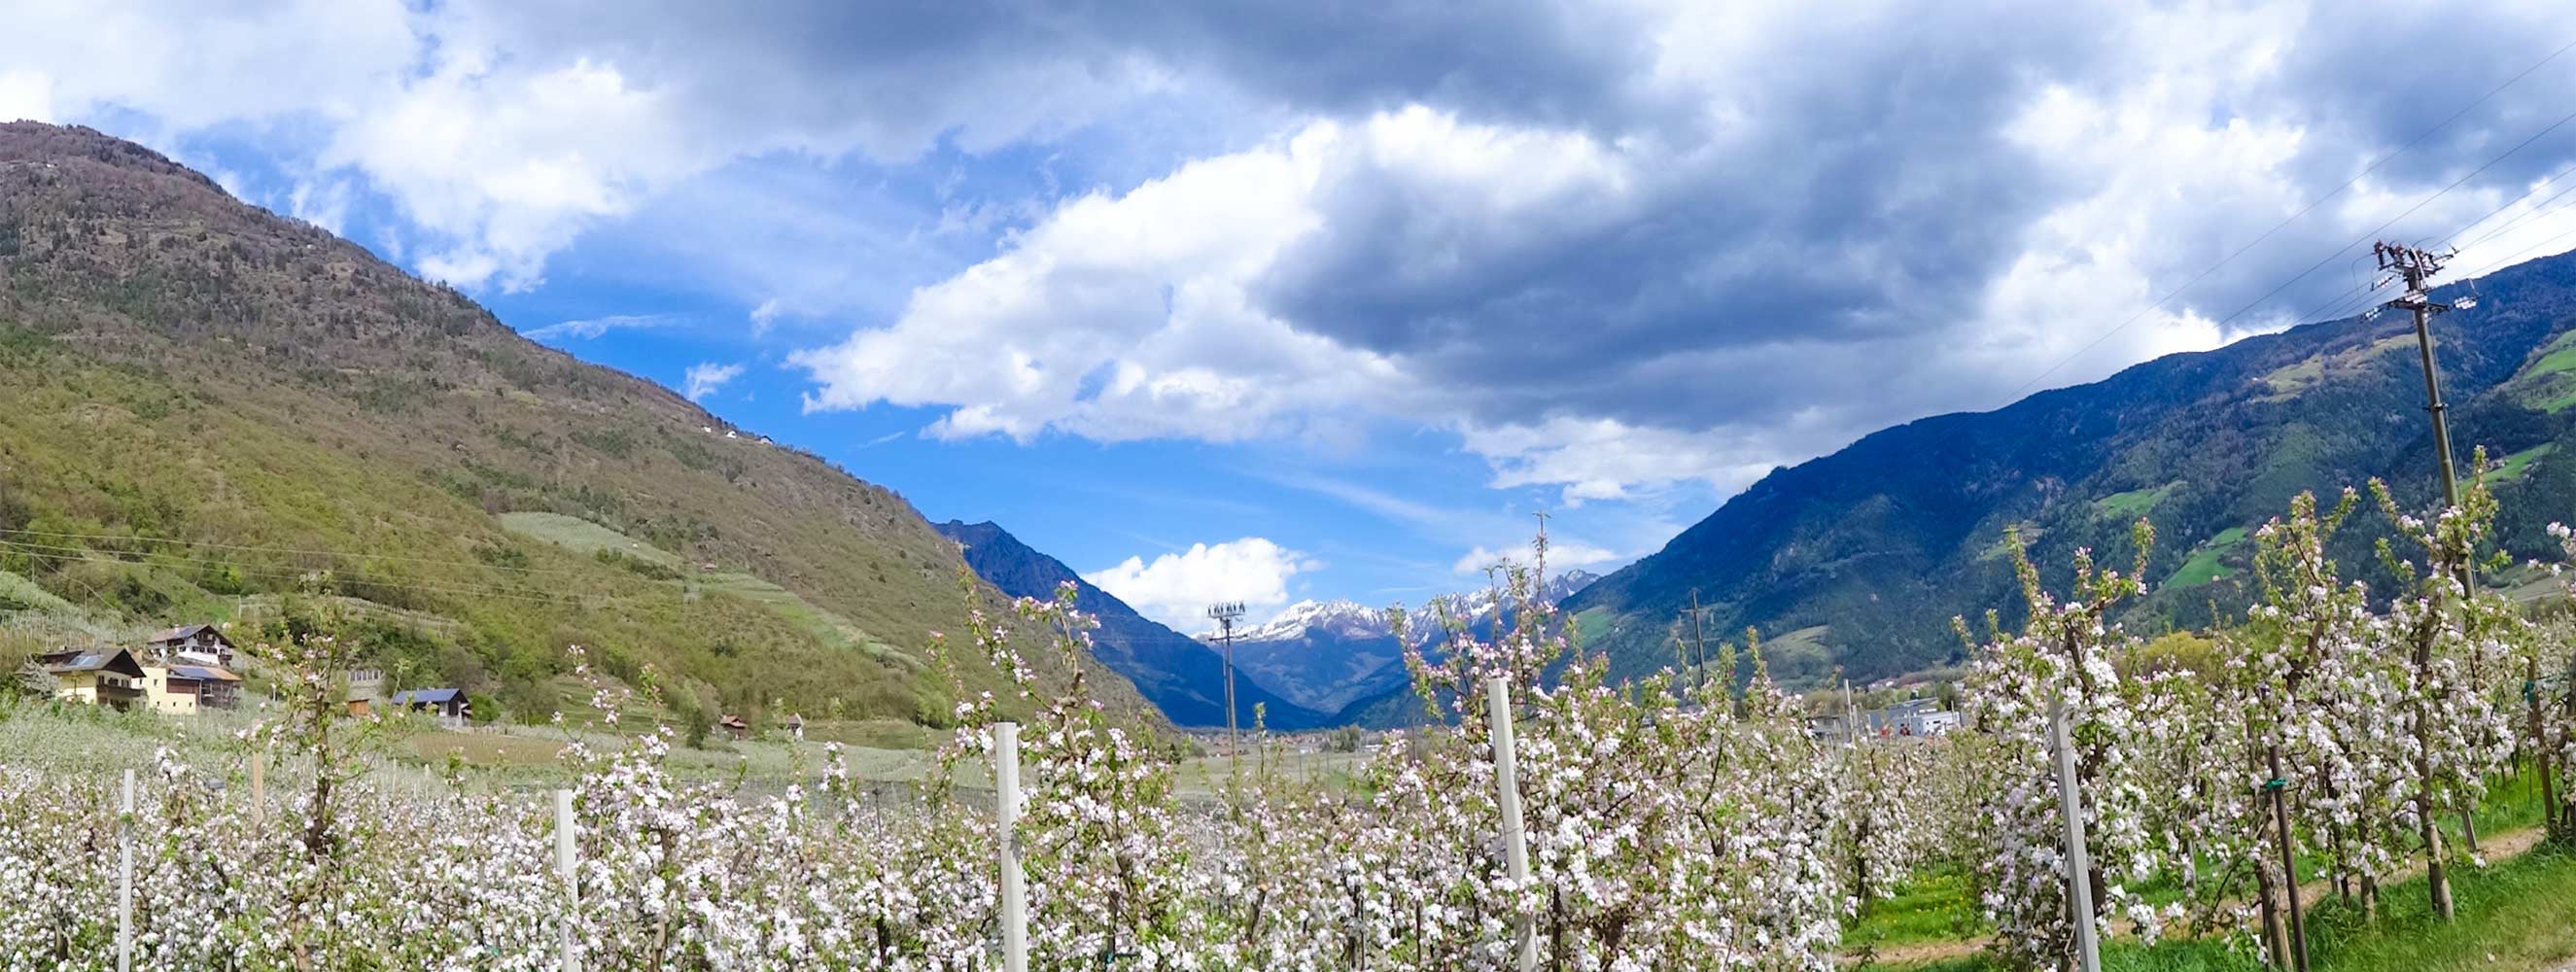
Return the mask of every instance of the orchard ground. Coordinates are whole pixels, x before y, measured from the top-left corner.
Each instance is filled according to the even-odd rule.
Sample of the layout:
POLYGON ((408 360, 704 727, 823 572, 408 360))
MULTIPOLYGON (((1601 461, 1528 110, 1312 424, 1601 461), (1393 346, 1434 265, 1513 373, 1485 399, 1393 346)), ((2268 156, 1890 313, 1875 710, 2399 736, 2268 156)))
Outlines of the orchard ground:
MULTIPOLYGON (((2321 972, 2474 969, 2514 972, 2576 972, 2576 851, 2539 842, 2540 799, 2536 778, 2526 772, 2499 781, 2477 819, 2490 867, 2456 873, 2459 920, 2446 926, 2427 916, 2422 880, 2413 876, 2387 891, 2388 914, 2375 926, 2333 897, 2333 889, 2320 879, 2307 882, 2312 953, 2321 972)), ((148 766, 157 747, 169 746, 192 758, 210 758, 224 740, 256 719, 254 710, 175 717, 43 704, 0 707, 0 764, 111 775, 121 768, 148 766)), ((824 743, 838 742, 857 776, 884 784, 908 784, 935 770, 939 732, 905 722, 869 721, 811 723, 803 741, 775 732, 745 740, 716 739, 674 751, 670 766, 679 775, 761 791, 820 778, 824 743)), ((459 731, 400 716, 387 719, 376 757, 381 783, 436 788, 446 773, 463 773, 483 785, 531 791, 564 783, 563 748, 576 737, 598 744, 612 737, 597 727, 491 726, 459 731)), ((1844 967, 1889 972, 1984 972, 1994 967, 1980 951, 1991 930, 1980 921, 1966 874, 1946 865, 1921 873, 1849 925, 1844 967)), ((2109 943, 2104 968, 2126 972, 2256 972, 2266 967, 2246 942, 2170 938, 2150 947, 2128 938, 2109 943)), ((1342 780, 1364 755, 1283 747, 1265 756, 1286 761, 1283 775, 1342 780)), ((1185 794, 1209 797, 1224 785, 1228 764, 1219 742, 1180 768, 1176 779, 1185 794)), ((968 768, 956 782, 974 790, 990 785, 980 768, 968 768)), ((1266 757, 1247 743, 1246 763, 1266 757)))
MULTIPOLYGON (((147 768, 157 747, 173 746, 184 759, 213 760, 223 742, 259 718, 255 702, 235 711, 176 716, 96 710, 89 706, 0 702, 0 765, 112 775, 123 768, 147 768)), ((859 778, 879 784, 910 784, 937 769, 936 747, 947 738, 945 732, 895 720, 830 721, 811 721, 801 741, 780 729, 733 741, 719 732, 698 746, 675 746, 669 766, 682 779, 706 782, 733 781, 748 789, 774 790, 790 783, 821 780, 825 743, 839 743, 845 761, 859 778)), ((423 717, 388 717, 375 756, 381 773, 390 777, 433 775, 454 768, 483 784, 516 790, 563 786, 569 775, 561 756, 566 745, 579 738, 598 746, 614 736, 596 725, 541 726, 507 725, 446 729, 423 717)), ((1320 781, 1345 780, 1366 754, 1322 751, 1319 737, 1259 748, 1248 733, 1241 762, 1248 773, 1259 759, 1277 760, 1281 776, 1320 781)), ((1225 785, 1230 766, 1221 740, 1201 743, 1201 754, 1184 761, 1176 774, 1177 786, 1186 795, 1211 796, 1225 785)), ((962 769, 957 784, 970 790, 990 787, 990 776, 980 766, 962 769)))
MULTIPOLYGON (((2306 867, 2301 894, 2309 908, 2310 950, 2316 972, 2399 972, 2403 970, 2495 970, 2499 972, 2576 972, 2576 848, 2541 843, 2541 793, 2536 775, 2525 771, 2497 781, 2476 819, 2489 867, 2454 870, 2452 879, 2459 920, 2447 925, 2430 918, 2420 868, 2385 893, 2387 913, 2376 926, 2347 903, 2336 899, 2333 887, 2306 867)), ((1944 866, 1919 875, 1887 900, 1876 902, 1847 934, 1847 957, 1867 961, 1857 968, 1890 972, 1984 972, 1994 966, 1979 951, 1991 930, 1981 924, 1965 873, 1944 866)), ((2257 972, 2267 968, 2249 941, 2170 939, 2148 947, 2132 939, 2109 943, 2103 967, 2122 972, 2257 972)), ((2455 823, 2446 830, 2455 841, 2460 831, 2455 823)))

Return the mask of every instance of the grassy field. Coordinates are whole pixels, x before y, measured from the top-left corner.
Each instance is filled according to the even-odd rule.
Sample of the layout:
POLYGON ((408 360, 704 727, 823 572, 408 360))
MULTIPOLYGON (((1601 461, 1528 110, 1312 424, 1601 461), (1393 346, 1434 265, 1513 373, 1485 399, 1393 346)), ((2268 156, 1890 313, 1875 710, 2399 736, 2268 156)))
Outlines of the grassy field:
POLYGON ((2158 487, 2137 489, 2108 495, 2094 501, 2097 511, 2107 518, 2124 521, 2132 521, 2151 512, 2157 504, 2181 486, 2181 483, 2169 483, 2158 487))
POLYGON ((2230 572, 2224 566, 2221 558, 2247 539, 2247 531, 2241 527, 2229 527, 2216 535, 2196 549, 2191 556, 2166 582, 2167 587, 2189 587, 2204 584, 2228 576, 2230 572))
MULTIPOLYGON (((191 763, 238 766, 245 754, 232 737, 261 717, 256 708, 178 716, 118 712, 76 705, 0 703, 0 765, 106 775, 151 765, 155 750, 168 746, 191 763)), ((736 741, 719 732, 702 746, 675 745, 666 766, 681 779, 764 789, 821 779, 828 743, 839 743, 852 772, 863 781, 909 784, 937 770, 936 750, 948 734, 900 720, 813 720, 801 741, 775 729, 736 741)), ((417 716, 396 715, 385 719, 367 747, 386 778, 411 786, 453 769, 478 784, 520 790, 558 785, 570 777, 561 755, 577 739, 597 750, 618 747, 626 737, 588 722, 548 725, 495 725, 454 731, 417 716)), ((1294 779, 1346 782, 1366 757, 1359 753, 1303 752, 1275 746, 1268 755, 1278 774, 1294 779)), ((1176 784, 1181 793, 1204 796, 1225 787, 1231 764, 1212 748, 1176 768, 1176 784)), ((973 790, 991 786, 987 764, 973 760, 960 768, 957 783, 973 790)), ((639 732, 667 715, 641 706, 625 718, 623 729, 639 732)), ((1248 735, 1242 770, 1250 775, 1261 757, 1248 735)))
POLYGON ((2505 456, 2500 467, 2484 475, 2484 482, 2491 486, 2512 482, 2522 477, 2528 470, 2532 463, 2554 451, 2556 444, 2543 444, 2505 456))
MULTIPOLYGON (((2393 884, 2383 892, 2383 915, 2374 924, 2319 884, 2307 888, 2311 957, 2318 972, 2476 969, 2521 972, 2548 970, 2576 957, 2576 855, 2568 848, 2546 845, 2484 868, 2460 867, 2452 873, 2458 921, 2445 925, 2429 917, 2425 884, 2419 876, 2393 884)), ((1889 900, 1879 901, 1846 929, 1846 954, 1881 959, 1859 966, 1864 969, 1930 972, 1990 972, 1998 967, 1972 952, 1990 932, 1977 915, 1966 874, 1942 868, 1920 875, 1889 900)), ((2219 941, 2166 941, 2149 948, 2129 939, 2106 944, 2104 969, 2131 972, 2256 972, 2265 968, 2248 944, 2219 941)), ((2487 846, 2528 846, 2540 821, 2541 801, 2537 775, 2525 772, 2496 781, 2476 820, 2487 846)), ((2170 890, 2146 887, 2138 890, 2151 899, 2170 900, 2170 890)), ((2455 819, 2444 827, 2456 840, 2460 829, 2455 819)), ((2308 870, 2302 883, 2319 880, 2308 870)))
POLYGON ((829 648, 856 651, 917 676, 929 670, 929 660, 875 637, 848 618, 817 605, 779 585, 745 572, 705 569, 687 564, 676 554, 591 521, 572 516, 543 512, 512 512, 497 517, 505 529, 612 563, 623 557, 665 570, 653 576, 692 599, 709 595, 725 595, 758 605, 829 648))
MULTIPOLYGON (((2389 887, 2380 919, 2373 923, 2337 902, 2325 902, 2310 914, 2310 954, 2315 972, 2545 972, 2576 957, 2576 855, 2562 848, 2543 847, 2513 860, 2457 874, 2453 883, 2458 920, 2446 924, 2430 917, 2420 877, 2389 887)), ((2163 942, 2149 948, 2132 941, 2114 942, 2104 950, 2104 969, 2119 972, 2258 972, 2266 968, 2250 944, 2196 940, 2163 942)), ((1998 967, 1980 955, 1927 961, 1875 963, 1862 968, 1892 972, 1991 972, 1998 967)))

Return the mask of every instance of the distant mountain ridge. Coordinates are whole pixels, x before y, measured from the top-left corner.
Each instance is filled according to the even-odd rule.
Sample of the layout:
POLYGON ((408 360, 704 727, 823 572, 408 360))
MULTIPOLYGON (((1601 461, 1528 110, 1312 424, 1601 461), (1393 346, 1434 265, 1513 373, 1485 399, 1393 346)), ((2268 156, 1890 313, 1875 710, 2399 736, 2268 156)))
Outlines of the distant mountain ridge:
MULTIPOLYGON (((1394 637, 1384 610, 1346 600, 1308 601, 1291 604, 1272 620, 1250 630, 1237 631, 1236 652, 1239 669, 1265 688, 1300 704, 1331 713, 1408 685, 1409 676, 1403 663, 1404 645, 1394 637)), ((1497 618, 1498 591, 1488 587, 1446 596, 1452 607, 1474 630, 1491 631, 1497 618)), ((1558 602, 1598 578, 1578 569, 1557 575, 1546 584, 1541 596, 1558 602)), ((1417 646, 1441 636, 1434 618, 1427 607, 1415 612, 1408 623, 1417 646)), ((1336 713, 1330 721, 1341 724, 1352 720, 1336 713)))
MULTIPOLYGON (((213 620, 246 623, 237 640, 293 611, 346 615, 331 626, 367 665, 400 672, 411 686, 456 687, 476 695, 475 713, 535 721, 583 708, 574 666, 659 692, 668 714, 903 720, 938 726, 953 718, 954 690, 926 647, 930 630, 959 630, 971 606, 1007 614, 990 586, 958 591, 962 560, 905 499, 814 456, 747 437, 671 389, 534 344, 454 289, 422 280, 329 231, 240 202, 211 180, 150 150, 88 128, 0 123, 0 593, 0 656, 95 631, 213 620)), ((1089 662, 1097 695, 1121 714, 1157 721, 1124 679, 1089 662)), ((1002 688, 1001 675, 971 656, 954 667, 969 692, 1002 688)), ((1051 657, 1036 659, 1043 678, 1070 677, 1051 657)))
MULTIPOLYGON (((2090 546, 2104 564, 2128 568, 2130 523, 2145 517, 2159 536, 2145 576, 2153 591, 2123 618, 2142 630, 2199 625, 2247 603, 2251 532, 2305 489, 2327 495, 2381 476, 2412 506, 2437 498, 2418 358, 2408 314, 2307 325, 2139 364, 2098 382, 2040 392, 1992 412, 1940 415, 1879 431, 1827 456, 1774 471, 1652 554, 1568 598, 1593 648, 1609 652, 1616 675, 1641 676, 1671 662, 1675 621, 1696 596, 1712 638, 1760 629, 1772 672, 1792 682, 1824 682, 1838 666, 1855 679, 1887 678, 1960 662, 1964 651, 1949 619, 1998 609, 2009 624, 2021 609, 2001 537, 2017 525, 2049 584, 2063 584, 2073 550, 2090 546)), ((2488 474, 2503 504, 2496 540, 2516 558, 2556 556, 2542 526, 2568 516, 2576 474, 2576 260, 2563 254, 2506 268, 2475 282, 2481 306, 2437 318, 2439 361, 2464 476, 2473 446, 2486 446, 2503 467, 2488 474)), ((2367 511, 2344 529, 2333 552, 2349 574, 2392 589, 2369 545, 2387 529, 2367 511)), ((2444 302, 2466 291, 2457 282, 2436 290, 2444 302)))
MULTIPOLYGON (((1140 693, 1179 726, 1224 727, 1223 657, 1207 645, 1144 617, 1119 599, 1089 583, 1063 563, 1030 547, 991 521, 973 524, 953 520, 933 527, 961 545, 965 559, 981 578, 1013 597, 1053 598, 1060 583, 1075 583, 1078 609, 1097 618, 1093 653, 1105 665, 1134 683, 1140 693)), ((1261 706, 1264 725, 1277 730, 1301 730, 1327 724, 1329 715, 1289 701, 1238 671, 1236 694, 1237 722, 1247 728, 1255 724, 1254 707, 1261 706)))

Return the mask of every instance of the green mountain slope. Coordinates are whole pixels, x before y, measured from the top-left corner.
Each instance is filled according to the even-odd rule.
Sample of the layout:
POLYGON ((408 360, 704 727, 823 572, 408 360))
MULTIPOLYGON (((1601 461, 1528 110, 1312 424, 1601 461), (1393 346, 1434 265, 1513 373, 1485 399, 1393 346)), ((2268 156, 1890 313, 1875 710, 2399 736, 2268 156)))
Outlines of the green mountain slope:
MULTIPOLYGON (((2327 493, 2380 476, 2411 503, 2437 496, 2411 321, 2394 314, 2304 327, 2138 365, 2097 383, 2038 393, 1995 412, 1938 416, 1877 432, 1832 455, 1773 472, 1654 554, 1588 587, 1563 606, 1583 618, 1586 637, 1632 675, 1669 661, 1672 623, 1697 590, 1716 630, 1807 634, 1767 652, 1773 671, 1789 679, 1825 679, 1838 664, 1858 678, 1890 677, 1954 663, 1964 656, 1949 619, 2000 607, 2010 619, 2016 599, 2001 539, 2015 525, 2054 582, 2078 546, 2126 569, 2131 522, 2144 516, 2160 536, 2145 577, 2156 590, 2128 616, 2132 626, 2196 625, 2245 603, 2250 529, 2280 513, 2299 490, 2327 493)), ((2504 506, 2499 540, 2520 558, 2555 550, 2541 531, 2550 520, 2576 520, 2576 467, 2566 446, 2576 433, 2576 358, 2576 260, 2559 256, 2506 269, 2478 282, 2480 307, 2438 318, 2439 352, 2462 467, 2476 445, 2505 462, 2495 481, 2504 506)), ((2337 554, 2348 570, 2386 585, 2368 546, 2383 530, 2369 515, 2343 533, 2337 554)))
MULTIPOLYGON (((497 696, 516 717, 536 718, 561 704, 571 644, 582 644, 611 675, 640 682, 648 664, 663 682, 704 703, 756 714, 775 702, 810 715, 941 720, 951 701, 924 647, 930 630, 965 636, 960 554, 899 496, 797 451, 726 435, 723 422, 660 386, 534 345, 452 290, 417 280, 325 231, 238 203, 208 180, 141 148, 84 129, 0 124, 0 569, 77 608, 71 627, 256 616, 305 591, 357 608, 364 647, 413 684, 453 684, 497 696)), ((0 603, 24 632, 66 615, 59 604, 0 603)), ((1142 709, 1130 685, 1101 669, 1093 681, 1115 705, 1142 709)), ((962 645, 963 676, 978 689, 997 677, 962 645)), ((991 614, 1006 615, 1000 595, 979 583, 972 598, 991 614)))

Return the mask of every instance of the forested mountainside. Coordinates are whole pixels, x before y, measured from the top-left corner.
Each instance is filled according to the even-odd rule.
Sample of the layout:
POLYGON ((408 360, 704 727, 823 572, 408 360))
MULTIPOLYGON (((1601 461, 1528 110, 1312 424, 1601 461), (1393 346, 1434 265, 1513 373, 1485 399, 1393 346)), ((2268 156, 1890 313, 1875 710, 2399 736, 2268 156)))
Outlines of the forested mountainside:
MULTIPOLYGON (((1143 696, 1178 725, 1218 728, 1226 724, 1223 657, 1209 646, 1139 614, 1128 605, 1086 581, 1061 562, 1026 545, 993 522, 969 524, 953 520, 935 528, 961 545, 966 559, 979 576, 1011 596, 1053 599, 1060 583, 1076 584, 1078 609, 1095 617, 1094 654, 1103 664, 1129 679, 1143 696)), ((1267 727, 1283 730, 1309 729, 1326 723, 1327 715, 1282 698, 1239 671, 1234 702, 1239 726, 1254 726, 1256 705, 1267 727)))
MULTIPOLYGON (((167 620, 260 619, 292 603, 343 607, 360 648, 410 684, 463 686, 523 719, 551 712, 575 689, 567 645, 582 644, 599 668, 631 683, 658 682, 676 702, 741 711, 944 721, 953 700, 926 646, 931 630, 948 632, 971 690, 997 687, 998 676, 964 640, 969 603, 1007 616, 1000 593, 970 579, 957 550, 900 497, 811 456, 744 435, 666 388, 535 345, 453 290, 420 281, 327 231, 238 202, 209 179, 138 146, 83 128, 0 124, 0 602, 21 649, 167 620)), ((1131 685, 1104 669, 1092 681, 1112 705, 1143 711, 1131 685)))
MULTIPOLYGON (((1672 662, 1674 625, 1697 591, 1710 632, 1761 631, 1773 672, 1793 681, 1821 681, 1838 665, 1859 679, 1890 677, 1956 663, 1964 656, 1950 619, 2000 608, 2008 622, 2020 613, 2002 537, 2016 525, 2051 584, 2061 582, 2079 546, 2124 569, 2132 556, 2131 523, 2145 517, 2159 537, 2145 575, 2154 592, 2126 616, 2133 627, 2197 626, 2245 605, 2250 532, 2307 489, 2326 495, 2380 476, 2410 505, 2438 498, 2421 373, 2408 314, 2314 324, 2140 364, 2099 382, 2042 392, 1992 412, 1936 416, 1874 433, 1831 455, 1773 472, 1656 552, 1568 599, 1593 647, 1611 652, 1620 673, 1638 674, 1672 662)), ((2561 256, 2520 264, 2474 282, 2480 306, 2436 318, 2439 360, 2463 471, 2475 446, 2500 465, 2484 474, 2504 505, 2497 540, 2519 560, 2555 550, 2543 531, 2551 520, 2576 520, 2576 309, 2576 258, 2561 256)), ((2376 513, 2355 517, 2334 551, 2348 570, 2388 590, 2371 545, 2387 528, 2376 513)), ((2435 292, 2444 301, 2468 291, 2457 282, 2435 292)))

